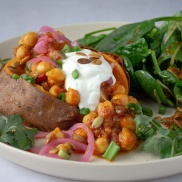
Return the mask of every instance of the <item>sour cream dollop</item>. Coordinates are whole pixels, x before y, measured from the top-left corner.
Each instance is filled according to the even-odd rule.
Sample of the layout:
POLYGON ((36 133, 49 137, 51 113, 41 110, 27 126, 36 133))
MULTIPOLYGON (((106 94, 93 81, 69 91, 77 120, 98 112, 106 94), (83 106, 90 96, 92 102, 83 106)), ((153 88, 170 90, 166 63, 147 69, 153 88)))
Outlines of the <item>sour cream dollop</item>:
POLYGON ((83 55, 78 53, 78 52, 75 52, 66 53, 66 57, 63 61, 63 65, 62 68, 66 76, 65 85, 66 89, 71 88, 78 91, 80 95, 80 101, 79 105, 78 105, 80 109, 84 107, 88 108, 91 110, 89 111, 94 111, 97 107, 99 103, 100 99, 100 89, 101 83, 102 83, 112 78, 113 84, 117 81, 116 80, 112 72, 112 68, 110 64, 106 61, 102 55, 101 54, 99 58, 101 62, 101 64, 93 64, 93 62, 88 63, 86 64, 82 64, 77 61, 81 58, 91 59, 90 58, 91 53, 92 55, 92 51, 87 49, 81 49, 79 53, 84 53, 83 55), (72 73, 75 70, 77 70, 80 76, 76 79, 73 78, 72 73))

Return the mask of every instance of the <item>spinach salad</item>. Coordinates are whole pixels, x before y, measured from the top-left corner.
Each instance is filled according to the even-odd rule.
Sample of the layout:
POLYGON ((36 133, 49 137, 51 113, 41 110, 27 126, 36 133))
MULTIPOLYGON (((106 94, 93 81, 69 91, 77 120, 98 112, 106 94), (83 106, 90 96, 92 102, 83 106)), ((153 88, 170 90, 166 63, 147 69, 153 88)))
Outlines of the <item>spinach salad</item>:
POLYGON ((182 70, 181 72, 182 64, 182 11, 181 11, 170 17, 161 17, 134 23, 126 24, 118 28, 113 27, 88 33, 82 38, 78 40, 79 44, 85 46, 89 46, 102 52, 110 52, 121 56, 123 60, 124 65, 130 76, 131 90, 137 90, 144 93, 154 100, 159 104, 159 113, 165 114, 166 110, 165 107, 173 107, 177 109, 178 114, 178 118, 167 127, 167 124, 156 117, 153 118, 152 115, 145 114, 141 106, 132 106, 137 114, 135 119, 136 125, 136 134, 139 139, 144 142, 141 148, 145 151, 158 153, 161 159, 181 155, 182 153, 182 113, 181 115, 182 107, 182 70), (163 22, 158 26, 158 22, 163 22), (107 31, 111 31, 108 34, 107 31))

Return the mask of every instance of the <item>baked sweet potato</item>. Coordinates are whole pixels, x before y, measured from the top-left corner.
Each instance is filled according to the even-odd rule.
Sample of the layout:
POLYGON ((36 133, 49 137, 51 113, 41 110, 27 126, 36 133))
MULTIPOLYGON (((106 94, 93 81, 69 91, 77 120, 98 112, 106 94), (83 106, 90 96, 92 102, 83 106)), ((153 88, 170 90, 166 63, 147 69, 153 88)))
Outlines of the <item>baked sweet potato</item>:
POLYGON ((4 115, 17 114, 22 115, 26 123, 26 125, 38 128, 39 130, 46 131, 50 131, 58 127, 63 129, 67 129, 75 123, 79 121, 80 119, 79 109, 66 103, 59 100, 49 95, 44 93, 21 78, 17 80, 13 79, 9 76, 2 70, 0 73, 0 113, 4 115))

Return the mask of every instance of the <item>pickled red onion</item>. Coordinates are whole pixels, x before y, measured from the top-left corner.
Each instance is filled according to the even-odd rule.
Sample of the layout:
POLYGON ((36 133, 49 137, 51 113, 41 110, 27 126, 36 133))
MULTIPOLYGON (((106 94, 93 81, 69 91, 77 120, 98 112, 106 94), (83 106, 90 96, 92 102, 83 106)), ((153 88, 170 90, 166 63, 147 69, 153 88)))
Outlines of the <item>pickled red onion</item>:
POLYGON ((87 134, 87 139, 88 145, 86 150, 84 154, 81 158, 80 161, 84 162, 88 161, 93 154, 94 152, 94 136, 90 128, 84 124, 82 123, 78 123, 74 125, 66 132, 66 133, 70 135, 70 137, 73 136, 75 130, 79 128, 81 128, 85 130, 87 134))
POLYGON ((42 57, 37 57, 29 60, 28 62, 31 63, 36 63, 42 61, 44 61, 54 66, 55 67, 59 68, 59 65, 54 62, 53 60, 48 57, 44 56, 40 56, 42 57))
POLYGON ((41 27, 38 33, 38 35, 42 35, 40 34, 50 32, 56 40, 56 41, 61 42, 66 42, 70 44, 68 45, 71 45, 71 41, 69 39, 62 35, 58 33, 52 28, 48 26, 44 26, 42 27, 41 27))
POLYGON ((37 139, 41 139, 46 137, 49 133, 50 132, 43 132, 39 131, 35 136, 34 138, 37 139))
POLYGON ((32 147, 32 148, 27 151, 29 151, 33 153, 39 154, 38 153, 40 152, 41 148, 39 147, 32 147))
MULTIPOLYGON (((85 162, 89 161, 90 157, 93 155, 94 151, 94 136, 90 128, 84 124, 82 123, 78 123, 74 125, 67 131, 64 131, 64 132, 67 137, 68 138, 62 138, 54 140, 47 144, 39 150, 37 148, 33 148, 29 150, 33 152, 42 155, 47 156, 55 158, 61 158, 51 154, 49 152, 50 149, 55 147, 60 144, 67 142, 68 142, 72 143, 75 147, 75 150, 78 151, 85 152, 81 158, 80 157, 80 161, 85 162), (74 131, 79 128, 81 128, 85 130, 87 134, 87 139, 88 145, 77 141, 72 138, 74 134, 74 131)), ((39 139, 46 136, 49 133, 47 132, 40 132, 40 134, 37 134, 36 139, 39 139)))
POLYGON ((51 42, 54 40, 46 35, 42 35, 38 38, 38 42, 42 41, 51 42))
POLYGON ((45 35, 41 35, 38 39, 38 41, 36 45, 34 46, 33 50, 38 53, 42 53, 43 54, 48 52, 48 44, 53 41, 53 39, 45 35))
POLYGON ((111 76, 107 81, 103 82, 108 86, 111 86, 113 84, 113 80, 111 76))
POLYGON ((35 52, 44 54, 48 52, 48 43, 44 41, 41 41, 39 42, 35 45, 33 49, 35 52))

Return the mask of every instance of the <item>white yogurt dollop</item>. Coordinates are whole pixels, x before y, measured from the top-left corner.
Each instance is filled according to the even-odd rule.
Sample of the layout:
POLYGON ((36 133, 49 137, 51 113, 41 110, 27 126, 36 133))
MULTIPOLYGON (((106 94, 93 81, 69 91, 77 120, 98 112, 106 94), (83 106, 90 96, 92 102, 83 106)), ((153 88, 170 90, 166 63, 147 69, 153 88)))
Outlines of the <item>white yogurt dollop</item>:
POLYGON ((66 59, 63 60, 63 66, 62 68, 66 76, 65 85, 66 89, 71 88, 78 91, 80 95, 80 100, 79 107, 80 109, 84 107, 89 108, 91 112, 92 111, 95 110, 99 103, 100 99, 100 87, 101 83, 110 79, 111 77, 113 80, 113 84, 114 84, 116 80, 112 72, 112 69, 109 63, 105 60, 103 56, 99 58, 102 62, 102 64, 98 65, 91 63, 85 64, 81 64, 77 62, 78 59, 83 58, 88 58, 89 60, 89 54, 91 54, 91 51, 87 49, 83 49, 79 52, 86 54, 86 56, 82 55, 78 55, 74 52, 66 53, 66 59), (72 76, 72 71, 75 71, 73 70, 77 70, 79 74, 79 77, 75 80, 72 76))

